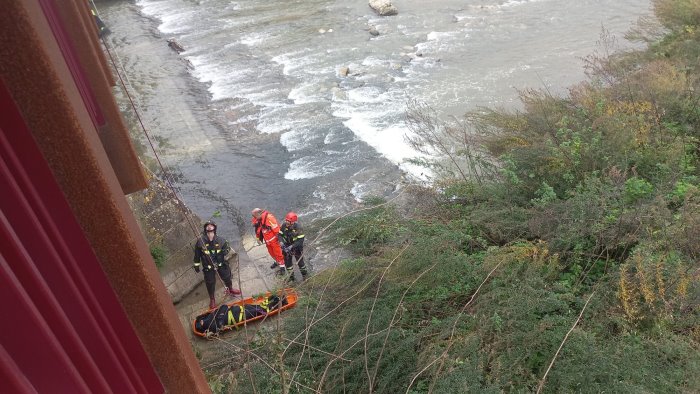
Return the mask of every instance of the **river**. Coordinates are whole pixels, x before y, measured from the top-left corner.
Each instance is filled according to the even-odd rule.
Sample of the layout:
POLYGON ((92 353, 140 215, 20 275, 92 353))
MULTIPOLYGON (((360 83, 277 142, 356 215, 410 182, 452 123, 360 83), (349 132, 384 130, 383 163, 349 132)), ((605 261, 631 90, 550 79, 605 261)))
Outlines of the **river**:
MULTIPOLYGON (((218 216, 225 234, 246 231, 250 210, 257 206, 271 210, 279 218, 293 208, 304 222, 345 212, 369 195, 389 196, 404 182, 421 178, 421 169, 404 162, 417 154, 403 141, 407 130, 404 121, 407 100, 416 99, 435 108, 443 116, 458 115, 481 106, 517 108, 518 88, 544 88, 562 94, 567 86, 585 79, 581 59, 594 51, 603 27, 616 36, 621 49, 633 47, 622 38, 641 16, 650 14, 650 0, 395 0, 399 15, 380 18, 367 6, 367 0, 135 0, 97 0, 97 10, 112 32, 105 38, 162 160, 185 203, 202 218, 218 216), (167 46, 166 39, 174 39, 186 50, 179 54, 167 46)), ((140 129, 121 90, 115 91, 134 131, 140 129)))

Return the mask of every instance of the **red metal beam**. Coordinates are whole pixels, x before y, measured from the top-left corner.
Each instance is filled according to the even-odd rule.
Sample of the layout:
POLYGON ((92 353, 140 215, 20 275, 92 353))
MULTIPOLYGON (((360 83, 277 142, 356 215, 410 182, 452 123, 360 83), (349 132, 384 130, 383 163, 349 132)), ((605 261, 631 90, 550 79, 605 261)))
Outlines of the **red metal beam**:
POLYGON ((0 122, 0 177, 4 189, 0 196, 0 249, 2 260, 0 267, 0 298, 4 316, 12 317, 0 323, 0 343, 16 366, 3 366, 7 371, 18 368, 35 388, 43 387, 49 392, 69 390, 74 392, 162 392, 163 388, 84 234, 4 85, 0 79, 0 108, 4 109, 0 122))

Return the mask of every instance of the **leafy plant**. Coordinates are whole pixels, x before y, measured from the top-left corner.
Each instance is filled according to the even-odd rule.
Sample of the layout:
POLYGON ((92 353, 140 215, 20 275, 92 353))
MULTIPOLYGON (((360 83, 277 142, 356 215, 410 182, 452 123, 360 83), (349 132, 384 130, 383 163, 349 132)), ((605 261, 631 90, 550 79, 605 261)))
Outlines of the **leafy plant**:
POLYGON ((648 197, 652 194, 653 190, 653 185, 647 181, 643 179, 636 177, 630 177, 625 183, 624 199, 627 204, 633 204, 640 200, 648 197))
POLYGON ((158 268, 162 268, 167 258, 167 254, 166 251, 164 247, 160 245, 151 245, 150 250, 151 255, 155 263, 158 268))
POLYGON ((483 109, 459 119, 440 120, 436 111, 414 102, 406 115, 413 135, 408 141, 426 156, 415 160, 441 176, 431 191, 431 204, 395 208, 376 198, 365 199, 366 209, 339 220, 328 233, 330 241, 347 247, 354 255, 304 283, 302 303, 287 313, 279 337, 299 339, 282 347, 279 341, 256 342, 255 359, 233 369, 240 392, 487 392, 533 392, 542 384, 547 392, 700 392, 700 285, 697 260, 700 255, 700 202, 698 160, 700 149, 700 75, 699 2, 694 0, 654 0, 654 8, 668 34, 645 36, 649 50, 614 54, 615 39, 603 30, 600 50, 584 60, 589 80, 571 88, 564 98, 547 91, 527 90, 520 93, 524 108, 517 111, 483 109), (270 373, 270 365, 276 370, 273 379, 250 379, 270 373))

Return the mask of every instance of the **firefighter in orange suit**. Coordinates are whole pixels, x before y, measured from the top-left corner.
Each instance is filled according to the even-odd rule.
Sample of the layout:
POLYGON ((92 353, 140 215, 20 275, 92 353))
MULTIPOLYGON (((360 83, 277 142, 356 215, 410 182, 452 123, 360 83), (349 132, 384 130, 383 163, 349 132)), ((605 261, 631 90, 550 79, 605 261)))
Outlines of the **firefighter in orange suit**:
POLYGON ((260 243, 264 242, 266 244, 269 254, 274 260, 274 261, 270 268, 273 269, 278 268, 278 275, 285 275, 286 271, 285 266, 284 259, 278 238, 277 236, 280 230, 280 227, 275 217, 267 211, 259 208, 252 209, 252 223, 255 229, 256 237, 260 243))

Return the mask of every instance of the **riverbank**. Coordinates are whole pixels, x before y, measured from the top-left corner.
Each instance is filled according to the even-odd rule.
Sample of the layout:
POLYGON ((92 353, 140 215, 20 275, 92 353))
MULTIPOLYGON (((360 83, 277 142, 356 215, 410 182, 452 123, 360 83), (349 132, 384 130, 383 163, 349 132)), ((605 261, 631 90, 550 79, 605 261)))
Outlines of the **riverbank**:
MULTIPOLYGON (((236 196, 223 195, 216 183, 246 176, 244 168, 233 165, 226 174, 211 174, 212 166, 208 158, 227 154, 221 147, 239 142, 245 146, 246 139, 231 141, 224 139, 223 131, 207 117, 209 95, 205 86, 190 76, 187 63, 169 47, 166 39, 157 30, 155 21, 140 14, 138 7, 130 2, 97 2, 100 13, 112 32, 106 39, 111 54, 134 102, 151 140, 147 140, 140 123, 123 88, 115 87, 115 93, 143 161, 154 172, 148 189, 129 196, 130 203, 158 265, 165 285, 173 298, 184 330, 189 336, 202 365, 219 361, 231 354, 219 344, 205 341, 191 335, 191 323, 196 315, 207 309, 209 301, 202 275, 192 270, 193 245, 204 220, 213 219, 219 226, 219 234, 228 239, 238 255, 231 263, 234 286, 241 289, 244 296, 250 296, 279 288, 283 285, 269 268, 271 260, 264 246, 255 245, 249 220, 249 207, 255 203, 238 201, 236 196), (165 178, 175 186, 178 195, 174 196, 165 178), (150 146, 151 142, 155 145, 156 158, 150 146), (158 163, 164 164, 165 173, 158 163)), ((216 297, 219 303, 229 300, 223 296, 223 284, 218 281, 216 297)), ((264 329, 262 324, 250 330, 264 329)))

